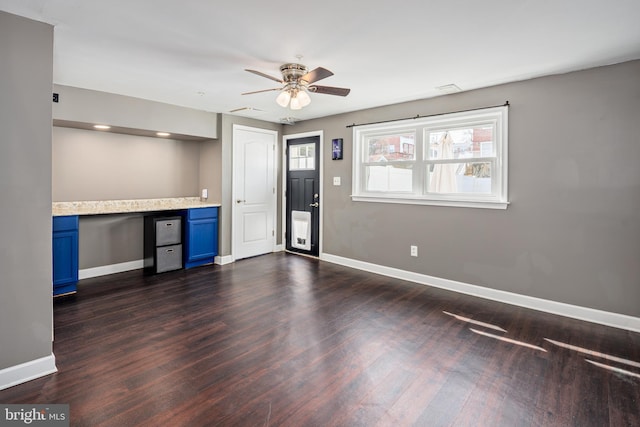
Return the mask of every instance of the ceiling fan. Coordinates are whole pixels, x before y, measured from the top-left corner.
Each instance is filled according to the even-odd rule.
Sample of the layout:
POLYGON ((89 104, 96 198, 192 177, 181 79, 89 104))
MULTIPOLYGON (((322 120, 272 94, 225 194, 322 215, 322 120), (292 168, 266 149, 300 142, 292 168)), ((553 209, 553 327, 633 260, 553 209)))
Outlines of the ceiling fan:
POLYGON ((282 75, 282 79, 251 69, 245 69, 249 72, 269 79, 277 82, 283 85, 282 87, 243 93, 242 95, 252 94, 271 91, 281 91, 275 101, 284 108, 288 106, 292 110, 299 110, 308 105, 311 101, 308 92, 341 96, 347 96, 351 89, 337 87, 316 85, 314 83, 322 79, 332 76, 332 72, 320 66, 309 72, 306 66, 298 63, 287 63, 279 67, 282 75))

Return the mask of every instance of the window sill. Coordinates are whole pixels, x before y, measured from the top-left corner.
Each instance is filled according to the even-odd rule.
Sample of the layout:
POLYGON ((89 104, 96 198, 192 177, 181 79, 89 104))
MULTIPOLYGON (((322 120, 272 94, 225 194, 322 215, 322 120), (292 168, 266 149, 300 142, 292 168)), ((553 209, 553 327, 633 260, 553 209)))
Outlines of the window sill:
POLYGON ((352 201, 359 202, 389 203, 404 204, 438 206, 455 207, 471 208, 496 209, 506 210, 510 202, 478 201, 446 200, 428 199, 401 198, 383 197, 378 197, 351 195, 352 201))

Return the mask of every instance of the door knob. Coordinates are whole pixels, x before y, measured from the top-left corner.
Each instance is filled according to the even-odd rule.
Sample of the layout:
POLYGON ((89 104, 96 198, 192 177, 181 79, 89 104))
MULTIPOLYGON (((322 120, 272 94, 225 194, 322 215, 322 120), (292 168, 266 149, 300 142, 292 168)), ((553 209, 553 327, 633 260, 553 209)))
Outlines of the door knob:
POLYGON ((319 203, 317 202, 311 204, 308 206, 313 207, 317 207, 315 208, 319 207, 319 203))
POLYGON ((246 202, 246 200, 237 199, 236 202, 237 203, 239 204, 240 203, 246 202))

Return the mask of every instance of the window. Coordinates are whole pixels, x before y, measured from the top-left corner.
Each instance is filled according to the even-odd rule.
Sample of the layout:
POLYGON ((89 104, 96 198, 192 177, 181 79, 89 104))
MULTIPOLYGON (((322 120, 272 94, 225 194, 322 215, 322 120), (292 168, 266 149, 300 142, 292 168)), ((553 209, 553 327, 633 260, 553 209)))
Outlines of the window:
POLYGON ((447 114, 437 116, 360 126, 354 128, 353 200, 359 201, 420 204, 506 209, 507 205, 507 106, 473 111, 447 114))
POLYGON ((292 145, 289 148, 289 171, 302 170, 315 170, 315 143, 308 144, 292 145))
POLYGON ((398 131, 393 133, 373 133, 365 137, 363 143, 366 149, 363 165, 365 176, 364 186, 367 192, 384 192, 411 193, 413 189, 413 171, 416 161, 415 150, 407 148, 415 146, 416 137, 415 132, 411 131, 406 132, 398 131))

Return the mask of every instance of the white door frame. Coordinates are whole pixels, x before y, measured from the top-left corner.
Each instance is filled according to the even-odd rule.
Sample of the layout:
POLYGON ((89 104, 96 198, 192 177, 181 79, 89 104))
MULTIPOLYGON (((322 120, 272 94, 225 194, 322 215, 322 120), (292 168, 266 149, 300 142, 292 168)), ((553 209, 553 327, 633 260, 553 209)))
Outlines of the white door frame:
POLYGON ((285 196, 287 175, 286 164, 287 166, 286 157, 287 156, 286 149, 288 140, 301 138, 319 136, 319 160, 318 164, 319 170, 319 192, 320 196, 319 217, 319 230, 318 237, 319 251, 318 258, 321 258, 323 254, 323 205, 324 207, 323 193, 323 130, 295 134, 283 135, 282 155, 282 218, 281 217, 282 224, 281 228, 282 232, 281 238, 283 247, 286 248, 286 240, 285 236, 286 226, 286 194, 285 196))
MULTIPOLYGON (((278 131, 247 126, 237 124, 233 124, 232 129, 232 162, 231 203, 231 229, 232 233, 231 238, 231 255, 234 262, 235 260, 235 244, 238 231, 239 233, 238 225, 235 220, 236 210, 236 205, 235 201, 237 198, 236 192, 237 184, 235 181, 235 174, 234 165, 238 155, 236 145, 234 142, 236 138, 236 131, 241 130, 269 134, 274 136, 274 147, 277 143, 278 131)), ((274 164, 273 179, 274 185, 277 184, 277 176, 278 170, 276 153, 274 151, 273 155, 274 164)), ((272 226, 274 230, 276 229, 277 219, 277 201, 273 205, 273 214, 274 222, 272 226)), ((274 235, 272 252, 276 250, 277 240, 274 235)))

